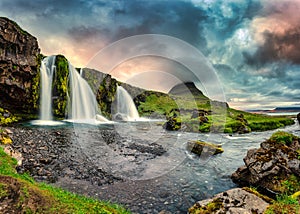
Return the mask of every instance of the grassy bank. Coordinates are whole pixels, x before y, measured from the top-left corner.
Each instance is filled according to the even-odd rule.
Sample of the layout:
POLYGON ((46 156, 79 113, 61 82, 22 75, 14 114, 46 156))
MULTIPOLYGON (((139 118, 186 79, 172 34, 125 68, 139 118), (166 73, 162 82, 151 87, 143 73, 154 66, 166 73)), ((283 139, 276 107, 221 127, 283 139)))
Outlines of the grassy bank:
POLYGON ((1 146, 0 148, 0 212, 8 211, 12 213, 86 213, 93 213, 114 214, 121 213, 119 214, 131 213, 118 205, 99 201, 74 194, 58 188, 55 188, 47 184, 35 182, 31 177, 26 174, 18 174, 15 169, 17 163, 16 160, 7 155, 4 151, 1 146))
POLYGON ((191 96, 179 95, 168 95, 154 92, 146 97, 143 101, 138 103, 138 108, 140 115, 144 116, 159 115, 162 117, 167 119, 169 123, 169 130, 178 130, 181 128, 186 131, 201 132, 208 132, 212 131, 214 132, 237 133, 247 133, 253 131, 262 131, 271 130, 294 124, 294 120, 288 117, 282 116, 271 116, 260 114, 255 114, 238 110, 232 109, 225 103, 210 100, 202 94, 191 96))

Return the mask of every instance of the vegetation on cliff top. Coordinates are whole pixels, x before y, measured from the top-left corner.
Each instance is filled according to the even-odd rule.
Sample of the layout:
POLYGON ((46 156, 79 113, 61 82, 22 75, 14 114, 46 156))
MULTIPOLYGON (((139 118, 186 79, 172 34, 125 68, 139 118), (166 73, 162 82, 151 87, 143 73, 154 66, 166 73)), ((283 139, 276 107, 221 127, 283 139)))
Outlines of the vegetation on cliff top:
POLYGON ((36 183, 31 177, 26 174, 17 174, 15 168, 17 163, 16 160, 7 155, 0 146, 0 212, 4 212, 8 211, 12 213, 101 213, 105 214, 130 213, 128 211, 118 205, 99 201, 74 194, 52 186, 42 183, 36 183))

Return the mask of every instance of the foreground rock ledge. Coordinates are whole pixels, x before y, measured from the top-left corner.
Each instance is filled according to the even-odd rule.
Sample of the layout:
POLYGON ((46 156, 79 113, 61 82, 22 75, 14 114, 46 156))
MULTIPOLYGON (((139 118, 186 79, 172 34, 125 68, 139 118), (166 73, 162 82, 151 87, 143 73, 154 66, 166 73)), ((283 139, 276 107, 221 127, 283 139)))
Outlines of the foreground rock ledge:
POLYGON ((270 204, 259 197, 240 188, 236 188, 217 194, 213 198, 200 201, 193 205, 189 210, 188 214, 194 214, 198 213, 205 214, 205 213, 210 214, 218 213, 219 214, 227 213, 236 214, 250 214, 254 213, 259 214, 263 214, 266 209, 270 204))

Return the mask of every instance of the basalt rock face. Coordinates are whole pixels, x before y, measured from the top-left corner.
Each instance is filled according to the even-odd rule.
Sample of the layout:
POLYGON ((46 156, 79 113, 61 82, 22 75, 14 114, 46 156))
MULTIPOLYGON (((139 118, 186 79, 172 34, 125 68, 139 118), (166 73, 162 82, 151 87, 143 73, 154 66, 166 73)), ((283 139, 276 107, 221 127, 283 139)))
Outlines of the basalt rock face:
POLYGON ((38 100, 33 98, 33 91, 38 89, 34 79, 37 78, 38 59, 40 51, 36 38, 20 28, 16 23, 8 19, 9 18, 0 17, 0 95, 0 106, 11 110, 22 111, 34 110, 34 104, 38 100))

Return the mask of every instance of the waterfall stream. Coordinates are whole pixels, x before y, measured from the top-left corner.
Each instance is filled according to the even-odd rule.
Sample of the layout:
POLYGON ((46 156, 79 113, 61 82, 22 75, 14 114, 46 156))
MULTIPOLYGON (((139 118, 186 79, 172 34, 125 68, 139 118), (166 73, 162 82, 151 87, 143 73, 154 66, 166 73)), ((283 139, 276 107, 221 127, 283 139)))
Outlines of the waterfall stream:
POLYGON ((43 60, 41 64, 40 71, 41 90, 40 93, 41 100, 40 113, 40 120, 43 120, 50 121, 53 119, 52 110, 52 87, 53 75, 55 71, 55 61, 56 57, 54 56, 50 56, 43 59, 43 60))
POLYGON ((140 117, 132 98, 128 92, 121 86, 118 86, 117 89, 117 101, 116 99, 117 105, 116 112, 115 116, 114 116, 116 120, 133 121, 135 121, 139 119, 140 117))

